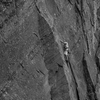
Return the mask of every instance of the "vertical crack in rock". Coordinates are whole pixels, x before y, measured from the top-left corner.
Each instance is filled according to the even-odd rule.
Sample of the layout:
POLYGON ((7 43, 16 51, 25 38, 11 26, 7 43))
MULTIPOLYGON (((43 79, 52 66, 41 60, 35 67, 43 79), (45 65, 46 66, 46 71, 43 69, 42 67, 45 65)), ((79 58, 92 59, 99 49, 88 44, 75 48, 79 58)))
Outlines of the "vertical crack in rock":
POLYGON ((80 98, 78 90, 78 85, 76 80, 75 75, 72 68, 70 61, 67 60, 66 62, 71 71, 73 79, 74 79, 76 92, 77 100, 80 100, 80 98))
MULTIPOLYGON (((82 30, 83 34, 86 44, 87 48, 87 52, 89 52, 89 45, 88 40, 85 29, 85 25, 84 14, 83 15, 84 11, 83 6, 83 1, 81 0, 80 3, 80 5, 76 3, 78 2, 76 2, 74 7, 75 11, 75 12, 77 15, 76 14, 77 18, 79 17, 81 21, 80 23, 79 21, 79 25, 82 25, 80 27, 82 30)), ((78 18, 78 20, 79 20, 79 19, 78 18)), ((79 28, 79 30, 80 30, 80 29, 79 28)))
POLYGON ((82 62, 83 64, 83 68, 85 81, 87 86, 87 95, 89 100, 97 100, 97 97, 95 92, 95 88, 90 77, 90 75, 87 68, 87 66, 88 68, 87 63, 85 59, 85 55, 84 54, 82 62))
POLYGON ((89 48, 88 39, 86 35, 85 26, 84 11, 83 4, 83 0, 80 0, 80 10, 76 3, 75 4, 76 12, 80 15, 81 21, 81 25, 84 37, 84 38, 86 41, 87 47, 89 52, 89 48))

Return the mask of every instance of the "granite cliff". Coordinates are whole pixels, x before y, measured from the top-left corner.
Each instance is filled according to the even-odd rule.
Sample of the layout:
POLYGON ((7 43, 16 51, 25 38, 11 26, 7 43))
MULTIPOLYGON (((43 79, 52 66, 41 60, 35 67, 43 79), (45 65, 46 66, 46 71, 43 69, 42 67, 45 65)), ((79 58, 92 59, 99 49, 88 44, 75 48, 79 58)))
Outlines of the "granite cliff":
POLYGON ((100 0, 0 0, 0 100, 100 100, 100 27, 100 0), (66 44, 67 42, 68 48, 64 47, 66 44))

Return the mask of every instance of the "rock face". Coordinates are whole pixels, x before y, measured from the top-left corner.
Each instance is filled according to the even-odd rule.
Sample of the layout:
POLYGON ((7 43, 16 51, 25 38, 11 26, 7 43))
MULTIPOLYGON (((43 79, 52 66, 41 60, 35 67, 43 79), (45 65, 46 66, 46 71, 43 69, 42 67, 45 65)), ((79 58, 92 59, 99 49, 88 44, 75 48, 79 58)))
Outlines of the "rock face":
POLYGON ((0 0, 0 100, 100 100, 100 1, 98 0, 0 0))

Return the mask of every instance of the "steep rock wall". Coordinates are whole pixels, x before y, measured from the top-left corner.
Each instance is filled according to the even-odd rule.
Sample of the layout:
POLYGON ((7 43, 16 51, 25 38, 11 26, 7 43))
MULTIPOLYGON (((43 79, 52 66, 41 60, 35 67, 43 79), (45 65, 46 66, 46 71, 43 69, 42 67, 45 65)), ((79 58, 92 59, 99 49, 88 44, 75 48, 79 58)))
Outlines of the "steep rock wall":
POLYGON ((100 31, 99 27, 100 21, 100 13, 99 0, 1 0, 0 3, 0 100, 99 100, 100 98, 100 88, 99 90, 100 84, 100 37, 99 35, 100 31), (69 43, 68 44, 68 48, 64 50, 65 42, 69 43), (68 55, 64 54, 67 49, 68 55))

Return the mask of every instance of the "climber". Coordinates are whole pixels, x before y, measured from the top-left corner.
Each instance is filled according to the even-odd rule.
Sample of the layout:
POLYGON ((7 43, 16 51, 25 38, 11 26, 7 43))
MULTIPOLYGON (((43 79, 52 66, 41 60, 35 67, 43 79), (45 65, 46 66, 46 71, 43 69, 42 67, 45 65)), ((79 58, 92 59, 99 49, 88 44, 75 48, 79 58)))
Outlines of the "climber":
POLYGON ((64 56, 67 66, 71 65, 70 64, 70 54, 68 42, 63 42, 62 40, 59 42, 63 43, 63 48, 64 56))
POLYGON ((63 46, 64 51, 64 55, 68 56, 68 50, 69 52, 68 46, 69 48, 68 43, 69 42, 64 42, 64 48, 63 46))
POLYGON ((68 42, 64 42, 61 40, 60 40, 63 44, 63 49, 65 57, 66 56, 68 56, 69 52, 69 50, 68 47, 69 49, 68 42))

